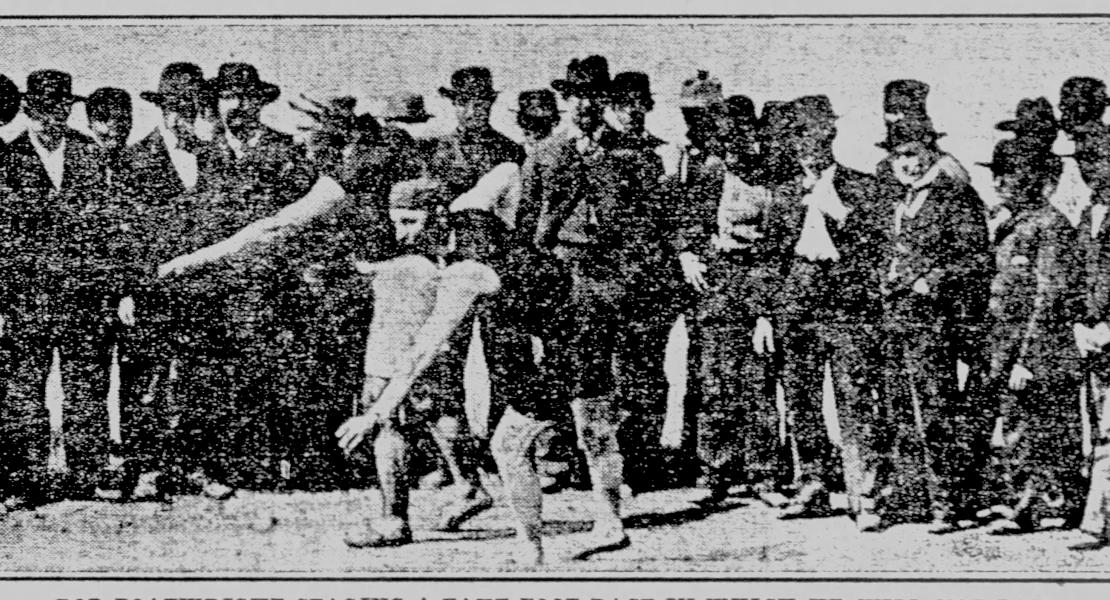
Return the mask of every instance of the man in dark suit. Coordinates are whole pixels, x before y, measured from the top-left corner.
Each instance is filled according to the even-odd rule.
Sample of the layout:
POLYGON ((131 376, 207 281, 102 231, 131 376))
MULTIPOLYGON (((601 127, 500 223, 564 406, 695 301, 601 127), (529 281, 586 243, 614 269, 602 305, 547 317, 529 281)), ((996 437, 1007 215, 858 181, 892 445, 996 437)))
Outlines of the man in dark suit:
POLYGON ((763 163, 759 152, 754 104, 746 96, 732 96, 724 104, 729 114, 729 125, 719 133, 724 156, 688 164, 684 179, 672 178, 666 182, 674 206, 668 213, 675 222, 671 246, 677 252, 686 284, 698 297, 687 313, 687 328, 690 338, 691 365, 696 365, 686 394, 701 394, 700 403, 696 405, 697 453, 701 461, 708 502, 725 501, 733 484, 750 484, 757 495, 772 492, 790 466, 783 460, 785 447, 779 439, 779 421, 770 356, 759 356, 749 342, 756 316, 769 313, 770 286, 765 279, 776 272, 770 251, 776 247, 769 231, 773 196, 764 182, 763 163))
POLYGON ((770 314, 757 318, 756 346, 766 345, 764 316, 773 319, 776 346, 782 350, 782 381, 787 411, 787 430, 796 448, 800 478, 797 495, 783 511, 781 518, 818 516, 829 512, 829 491, 846 484, 851 514, 866 528, 869 515, 865 501, 872 500, 872 482, 881 457, 876 438, 883 424, 874 417, 874 394, 880 390, 876 342, 880 315, 879 286, 887 214, 873 177, 836 163, 831 147, 836 135, 835 115, 827 96, 804 96, 791 102, 794 132, 792 152, 802 176, 776 188, 776 203, 781 217, 779 257, 784 271, 776 285, 770 314), (823 387, 826 362, 831 372, 841 426, 844 452, 843 466, 829 437, 823 413, 823 387))
POLYGON ((196 162, 201 143, 195 128, 203 98, 205 82, 202 70, 195 63, 170 63, 163 69, 157 91, 144 91, 139 94, 141 98, 157 106, 161 113, 161 119, 157 127, 132 147, 132 177, 136 195, 148 203, 163 203, 187 191, 204 186, 196 162))
POLYGON ((896 440, 892 451, 902 457, 893 477, 902 479, 892 484, 901 500, 884 501, 889 515, 917 519, 929 510, 940 533, 974 520, 981 505, 981 474, 990 434, 990 414, 975 403, 976 393, 962 393, 958 386, 957 360, 969 360, 969 383, 978 380, 983 365, 972 356, 984 347, 981 337, 992 267, 983 205, 974 189, 948 174, 935 140, 938 136, 928 119, 904 119, 893 124, 883 145, 890 153, 891 183, 887 188, 894 203, 891 252, 884 284, 888 349, 883 353, 888 361, 886 389, 892 403, 896 440), (913 490, 928 491, 927 500, 913 490))
POLYGON ((623 311, 631 287, 650 262, 651 236, 658 218, 645 193, 662 177, 662 162, 654 153, 618 153, 619 135, 603 123, 603 112, 611 88, 607 60, 597 55, 569 63, 566 77, 551 84, 571 106, 573 127, 548 139, 525 164, 522 175, 522 198, 516 226, 520 236, 529 236, 539 251, 555 255, 573 279, 569 302, 560 310, 549 339, 545 341, 545 358, 561 379, 560 387, 571 401, 580 446, 585 454, 596 497, 594 532, 580 558, 629 545, 620 517, 623 456, 617 439, 623 411, 635 408, 624 404, 614 373, 619 373, 619 341, 630 324, 623 311))

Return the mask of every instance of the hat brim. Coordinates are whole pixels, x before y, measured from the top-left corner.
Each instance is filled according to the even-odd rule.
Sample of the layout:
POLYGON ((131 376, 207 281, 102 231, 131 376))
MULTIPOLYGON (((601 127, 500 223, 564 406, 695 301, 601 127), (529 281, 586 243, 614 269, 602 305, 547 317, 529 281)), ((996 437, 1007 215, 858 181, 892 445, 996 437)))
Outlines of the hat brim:
POLYGON ((439 87, 438 91, 440 95, 450 100, 454 100, 460 98, 472 98, 490 100, 496 99, 500 92, 496 90, 491 90, 476 94, 474 93, 447 87, 439 87))
POLYGON ((1020 122, 1016 120, 1011 119, 998 122, 995 126, 996 130, 1011 132, 1015 132, 1019 130, 1020 122))
POLYGON ((386 121, 405 123, 410 124, 423 123, 428 121, 435 117, 430 113, 425 112, 412 115, 382 116, 382 119, 386 121))
MULTIPOLYGON (((25 106, 41 106, 53 104, 62 99, 47 98, 40 96, 35 96, 23 95, 21 101, 25 106)), ((70 94, 66 100, 71 104, 81 102, 85 102, 86 98, 83 96, 74 95, 70 94)))
POLYGON ((271 103, 277 100, 281 94, 280 87, 275 84, 267 82, 259 82, 258 84, 248 87, 227 87, 220 84, 217 80, 212 89, 216 91, 217 97, 221 96, 225 93, 229 92, 233 94, 248 97, 260 98, 264 103, 271 103))
POLYGON ((565 80, 553 80, 551 83, 551 88, 565 96, 571 96, 595 98, 605 98, 610 95, 610 91, 604 88, 588 87, 584 86, 565 80))

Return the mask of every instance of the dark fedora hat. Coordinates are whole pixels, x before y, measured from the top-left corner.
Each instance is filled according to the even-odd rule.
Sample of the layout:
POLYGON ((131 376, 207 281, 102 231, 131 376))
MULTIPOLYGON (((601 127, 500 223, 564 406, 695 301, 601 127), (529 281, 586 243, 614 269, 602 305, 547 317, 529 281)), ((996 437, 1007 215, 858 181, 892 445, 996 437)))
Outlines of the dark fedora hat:
POLYGON ((767 135, 777 135, 791 128, 795 120, 794 112, 795 108, 794 103, 785 101, 773 100, 764 102, 761 112, 758 123, 759 128, 767 135))
POLYGON ((613 77, 609 95, 611 100, 616 101, 640 100, 650 104, 654 103, 650 85, 650 79, 647 74, 637 71, 628 71, 619 73, 613 77))
POLYGON ((875 145, 890 152, 900 146, 908 143, 917 142, 930 145, 945 134, 936 131, 930 118, 922 116, 912 116, 889 124, 887 128, 887 138, 875 145))
POLYGON ((204 92, 205 80, 202 69, 196 64, 185 62, 174 62, 166 66, 161 73, 157 91, 144 91, 139 94, 141 99, 162 107, 178 106, 184 104, 193 104, 204 92))
POLYGON ((1020 100, 1015 111, 1015 119, 1000 121, 995 128, 1002 131, 1010 131, 1018 133, 1055 135, 1058 126, 1051 103, 1045 97, 1039 97, 1035 99, 1025 98, 1020 100))
POLYGON ((792 101, 793 107, 793 116, 795 119, 795 123, 799 123, 808 121, 825 122, 835 121, 839 116, 833 111, 830 99, 825 95, 811 95, 800 97, 792 101))
POLYGON ((565 96, 572 96, 598 98, 605 98, 611 90, 611 83, 607 59, 598 55, 592 55, 582 59, 572 59, 568 64, 565 78, 552 81, 551 87, 565 96))
POLYGON ((22 94, 14 82, 4 75, 0 75, 0 126, 8 124, 15 118, 18 113, 22 98, 22 94))
POLYGON ((280 86, 261 80, 256 67, 248 63, 224 63, 219 68, 216 78, 210 81, 211 89, 219 96, 240 96, 260 99, 267 103, 272 102, 280 96, 280 86))
POLYGON ((493 100, 499 93, 494 89, 491 72, 487 67, 479 66, 472 66, 457 70, 452 74, 450 87, 439 87, 439 94, 451 100, 460 99, 480 99, 493 100))
POLYGON ((380 116, 384 120, 405 123, 423 123, 433 118, 433 114, 426 112, 424 96, 409 92, 399 92, 386 98, 386 105, 383 112, 380 116))
POLYGON ((1062 85, 1060 93, 1062 103, 1067 99, 1073 99, 1092 104, 1100 104, 1104 106, 1110 103, 1110 98, 1108 98, 1106 85, 1103 81, 1092 77, 1078 76, 1067 79, 1062 85))
POLYGON ((56 70, 38 70, 29 74, 27 78, 26 89, 23 95, 23 103, 30 107, 43 107, 84 101, 83 97, 77 96, 72 93, 72 75, 56 70))
POLYGON ((929 85, 921 81, 909 79, 889 81, 884 88, 883 110, 887 114, 899 114, 905 116, 927 116, 926 105, 927 96, 930 90, 929 85))
POLYGON ((85 102, 86 115, 89 121, 106 121, 112 118, 132 118, 132 102, 130 94, 122 89, 111 87, 104 87, 96 90, 88 96, 85 102))

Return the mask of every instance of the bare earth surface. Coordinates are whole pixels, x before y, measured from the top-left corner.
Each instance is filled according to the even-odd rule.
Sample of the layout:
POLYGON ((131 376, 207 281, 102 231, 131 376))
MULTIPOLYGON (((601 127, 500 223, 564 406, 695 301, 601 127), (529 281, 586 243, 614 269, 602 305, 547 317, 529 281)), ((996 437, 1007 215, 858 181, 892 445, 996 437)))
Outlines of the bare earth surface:
MULTIPOLYGON (((9 572, 246 573, 495 573, 521 570, 510 561, 516 553, 511 516, 503 503, 467 524, 461 533, 433 532, 439 503, 447 501, 445 492, 416 491, 414 497, 416 544, 398 548, 353 551, 342 543, 343 532, 378 511, 376 490, 346 492, 277 494, 244 492, 223 503, 199 497, 178 498, 173 504, 85 502, 64 502, 6 515, 0 522, 0 570, 9 572)), ((879 533, 858 533, 846 515, 803 521, 777 521, 774 509, 740 500, 710 512, 693 502, 702 494, 694 489, 649 493, 630 500, 625 512, 632 548, 578 562, 567 560, 578 549, 589 526, 589 493, 565 492, 546 498, 548 565, 542 570, 554 574, 587 571, 616 572, 714 572, 734 575, 839 576, 889 574, 928 576, 930 572, 985 573, 992 576, 1051 577, 1065 573, 1103 575, 1110 570, 1110 550, 1077 553, 1067 547, 1090 539, 1079 531, 1045 531, 1019 536, 990 536, 984 528, 939 536, 928 534, 926 525, 900 525, 879 533)))

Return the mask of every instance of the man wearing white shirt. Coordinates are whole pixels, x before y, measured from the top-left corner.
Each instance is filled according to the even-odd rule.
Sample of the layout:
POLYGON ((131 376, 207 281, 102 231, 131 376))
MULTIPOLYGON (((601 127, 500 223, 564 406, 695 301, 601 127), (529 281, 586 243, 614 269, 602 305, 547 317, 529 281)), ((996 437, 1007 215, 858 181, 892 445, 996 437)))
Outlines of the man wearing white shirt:
POLYGON ((819 517, 829 512, 829 492, 844 486, 848 491, 850 512, 861 527, 870 526, 872 482, 882 457, 877 442, 879 423, 873 418, 873 392, 879 388, 877 335, 880 312, 878 282, 883 247, 885 215, 874 177, 836 163, 832 150, 837 118, 826 96, 802 96, 789 104, 795 134, 788 146, 802 176, 775 189, 781 211, 779 260, 784 264, 783 276, 776 286, 770 313, 757 318, 753 340, 759 353, 780 351, 783 368, 781 377, 787 411, 787 431, 797 451, 798 492, 780 518, 819 517), (843 457, 839 456, 829 437, 823 413, 823 387, 826 364, 831 373, 843 441, 843 457))

